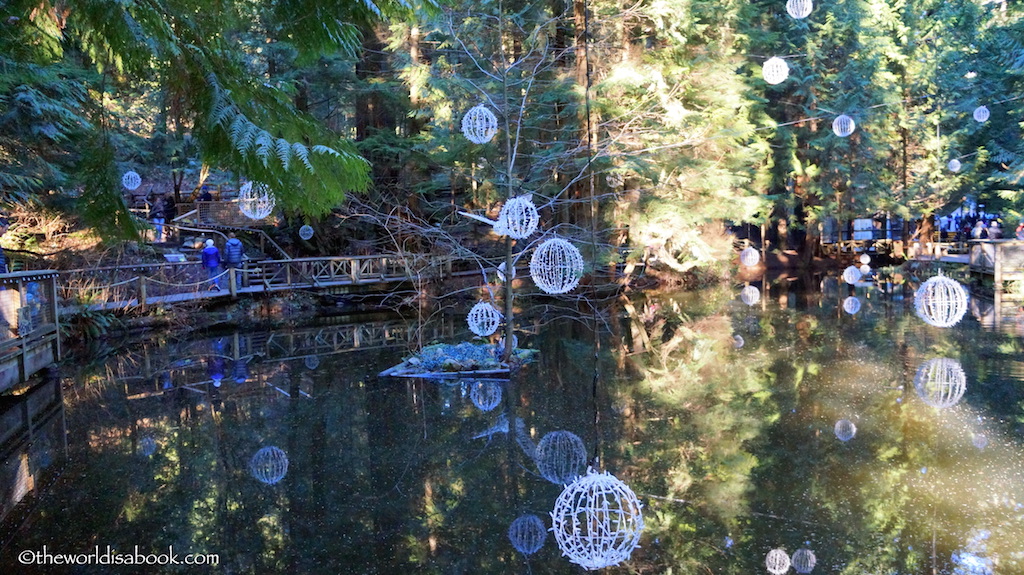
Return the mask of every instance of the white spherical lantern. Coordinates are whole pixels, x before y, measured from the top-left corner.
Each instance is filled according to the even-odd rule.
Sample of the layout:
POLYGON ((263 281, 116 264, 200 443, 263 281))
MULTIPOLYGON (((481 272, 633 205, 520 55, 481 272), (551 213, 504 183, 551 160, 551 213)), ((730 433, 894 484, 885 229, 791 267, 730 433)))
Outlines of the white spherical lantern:
POLYGON ((310 370, 314 370, 318 368, 320 364, 320 358, 316 355, 309 355, 304 358, 304 364, 306 368, 310 370))
POLYGON ((950 172, 956 173, 960 171, 962 167, 960 160, 954 158, 949 161, 947 165, 950 172))
POLYGON ((269 216, 273 211, 276 204, 276 200, 269 187, 263 183, 246 182, 239 191, 238 204, 240 211, 247 217, 254 220, 260 220, 269 216))
POLYGON ((845 312, 851 315, 857 314, 860 310, 862 305, 860 301, 856 296, 850 296, 845 298, 843 304, 843 308, 845 312))
POLYGON ((844 114, 835 118, 832 124, 833 132, 840 137, 848 137, 855 131, 856 127, 855 121, 849 116, 844 114))
POLYGON ((589 469, 587 474, 580 477, 565 488, 556 501, 552 513, 552 530, 561 551, 570 561, 588 570, 595 570, 616 565, 628 559, 637 546, 644 527, 641 503, 633 491, 624 483, 608 473, 597 473, 589 469))
POLYGON ((859 258, 859 262, 863 265, 869 265, 871 261, 871 257, 868 254, 864 253, 865 254, 861 254, 859 258))
POLYGON ((957 324, 963 318, 968 306, 968 294, 961 284, 940 274, 929 279, 921 285, 915 293, 915 310, 917 315, 928 324, 938 327, 950 327, 957 324))
POLYGON ((773 549, 766 555, 765 563, 767 570, 773 575, 784 575, 788 570, 791 563, 788 555, 783 549, 773 549))
POLYGON ((472 384, 470 391, 470 397, 474 405, 483 412, 491 411, 501 403, 502 395, 502 390, 500 384, 494 381, 477 381, 472 384))
POLYGON ((129 171, 124 173, 122 179, 122 184, 125 189, 133 191, 139 188, 142 182, 141 176, 134 171, 129 171))
POLYGON ((307 224, 300 227, 299 232, 299 237, 303 240, 309 241, 313 237, 314 233, 314 229, 309 225, 307 224))
POLYGON ((979 123, 983 123, 987 121, 990 117, 990 112, 988 108, 984 105, 976 108, 973 113, 973 117, 975 121, 979 123))
POLYGON ((926 361, 920 365, 915 375, 914 382, 915 390, 920 398, 929 405, 938 408, 947 408, 956 405, 964 395, 966 388, 966 375, 959 362, 948 358, 935 358, 926 361))
POLYGON ((467 322, 471 331, 478 336, 484 337, 489 336, 496 332, 500 324, 502 317, 501 313, 492 305, 487 302, 479 302, 472 307, 467 317, 467 322))
POLYGON ((543 545, 546 539, 547 530, 542 518, 532 514, 528 514, 519 517, 513 521, 508 530, 508 536, 514 548, 518 551, 526 555, 530 555, 536 553, 543 545))
POLYGON ((737 334, 733 338, 733 345, 735 349, 739 349, 743 348, 745 344, 745 340, 742 336, 737 334))
POLYGON ((862 277, 867 276, 871 273, 871 269, 869 265, 866 264, 862 264, 859 268, 860 273, 861 271, 862 277))
POLYGON ((757 266, 760 261, 760 254, 754 247, 746 247, 740 253, 740 260, 741 264, 747 267, 757 266))
POLYGON ((855 284, 861 280, 863 275, 861 271, 855 266, 851 265, 844 269, 842 276, 845 282, 851 285, 855 284))
POLYGON ((814 553, 810 549, 802 548, 793 553, 791 562, 794 569, 797 573, 803 574, 807 574, 811 572, 816 564, 816 558, 814 553))
POLYGON ((856 425, 851 421, 847 419, 842 419, 837 421, 834 427, 834 432, 836 436, 840 441, 847 442, 855 437, 857 430, 856 425))
POLYGON ((740 297, 741 301, 748 306, 752 306, 759 302, 760 298, 760 292, 757 287, 748 285, 741 290, 740 297))
POLYGON ((812 0, 788 0, 786 4, 787 13, 794 19, 803 19, 810 15, 813 9, 813 4, 812 0))
POLYGON ((771 85, 776 85, 786 80, 789 74, 789 66, 782 58, 776 57, 771 57, 762 65, 762 74, 765 81, 771 85))
POLYGON ((569 292, 577 286, 583 274, 584 264, 582 254, 574 245, 565 240, 558 238, 552 238, 545 241, 534 251, 530 264, 531 275, 536 285, 545 292, 551 294, 563 294, 569 292))
POLYGON ((288 468, 288 458, 284 451, 274 446, 268 446, 261 449, 254 454, 249 463, 250 472, 253 477, 264 484, 273 485, 281 481, 286 475, 288 468))
POLYGON ((493 227, 496 234, 509 236, 514 239, 525 239, 534 233, 538 227, 539 219, 538 211, 529 195, 524 195, 509 199, 503 206, 499 214, 498 220, 493 227))
POLYGON ((496 116, 485 106, 481 104, 470 109, 464 116, 462 120, 462 132, 467 139, 476 144, 484 144, 490 141, 496 133, 498 128, 498 122, 496 116))
POLYGON ((586 453, 583 441, 576 435, 568 431, 563 430, 551 432, 545 435, 537 445, 535 451, 535 459, 541 476, 553 483, 564 485, 579 477, 586 465, 586 453))

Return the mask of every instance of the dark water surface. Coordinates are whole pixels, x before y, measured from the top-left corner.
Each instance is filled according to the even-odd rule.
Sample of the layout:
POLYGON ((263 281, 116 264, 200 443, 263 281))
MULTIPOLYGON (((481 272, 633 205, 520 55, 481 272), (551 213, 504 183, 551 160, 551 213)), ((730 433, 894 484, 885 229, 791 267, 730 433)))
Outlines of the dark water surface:
POLYGON ((986 329, 971 315, 951 330, 927 326, 914 315, 910 299, 857 287, 860 308, 854 316, 841 311, 849 289, 831 281, 807 291, 799 283, 772 285, 752 307, 739 301, 739 288, 633 300, 633 315, 609 311, 597 351, 588 318, 532 324, 520 343, 540 350, 540 359, 505 383, 384 379, 375 374, 400 361, 410 346, 440 338, 457 342, 468 333, 461 324, 420 326, 393 319, 263 332, 231 332, 194 341, 154 340, 104 358, 62 366, 63 408, 45 408, 56 388, 43 386, 34 400, 39 429, 18 447, 5 448, 2 484, 7 521, 0 573, 578 573, 549 534, 540 550, 528 558, 511 547, 509 524, 523 514, 548 515, 563 486, 543 478, 533 448, 548 432, 569 431, 583 440, 586 458, 626 482, 643 502, 646 528, 632 559, 609 572, 763 574, 769 550, 810 548, 817 558, 812 573, 888 574, 895 573, 1024 573, 1024 348, 1012 317, 1000 330, 986 329), (58 567, 21 564, 19 555, 45 548, 52 554, 85 553, 109 547, 123 553, 217 554, 218 567, 58 567), (262 467, 250 465, 255 453, 268 446, 278 447, 262 467))

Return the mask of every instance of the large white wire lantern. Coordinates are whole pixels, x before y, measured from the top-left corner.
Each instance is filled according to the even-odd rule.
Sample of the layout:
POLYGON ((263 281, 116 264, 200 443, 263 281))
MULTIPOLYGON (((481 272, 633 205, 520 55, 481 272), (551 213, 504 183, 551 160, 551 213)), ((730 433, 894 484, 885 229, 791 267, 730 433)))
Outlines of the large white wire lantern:
POLYGON ((529 194, 510 198, 502 207, 497 221, 493 227, 496 234, 509 236, 514 239, 525 239, 536 231, 539 221, 539 213, 529 194))
POLYGON ((968 294, 964 287, 956 281, 942 275, 937 275, 924 282, 915 293, 915 309, 917 316, 930 325, 938 327, 950 327, 957 324, 963 317, 967 310, 968 304, 968 294))
POLYGON ((304 358, 304 364, 307 369, 311 370, 315 370, 319 367, 320 363, 319 356, 315 355, 309 355, 304 358))
POLYGON ((832 124, 833 132, 840 137, 848 137, 856 130, 856 124, 853 118, 844 114, 835 118, 832 124))
POLYGON ((464 116, 462 120, 462 132, 467 139, 476 144, 484 144, 490 141, 496 133, 498 128, 498 122, 494 113, 488 108, 481 104, 470 109, 464 116))
POLYGON ((985 106, 983 105, 976 108, 973 113, 973 117, 975 121, 979 123, 983 123, 987 121, 990 117, 990 110, 985 106))
POLYGON ((254 220, 260 220, 269 216, 274 210, 276 203, 274 195, 266 184, 250 182, 246 182, 239 191, 238 200, 239 210, 247 217, 254 220))
POLYGON ((256 452, 250 460, 249 465, 250 472, 253 477, 264 484, 273 485, 281 481, 286 475, 288 468, 288 458, 284 451, 275 446, 268 446, 262 448, 256 452))
POLYGON ((492 410, 500 404, 502 399, 502 390, 500 384, 494 381, 477 381, 472 384, 470 391, 470 397, 474 405, 482 411, 487 412, 492 410))
POLYGON ((568 431, 561 430, 547 433, 536 446, 535 453, 535 459, 541 476, 553 483, 564 485, 576 479, 583 472, 586 462, 586 453, 583 441, 576 435, 568 431))
POLYGON ((741 264, 747 267, 752 267, 757 265, 760 261, 760 254, 754 247, 746 247, 740 253, 740 260, 741 264))
POLYGON ((850 296, 845 298, 843 302, 843 310, 847 313, 851 315, 857 314, 860 310, 862 305, 860 301, 856 296, 850 296))
POLYGON ((846 442, 854 438, 857 432, 856 425, 851 421, 847 419, 842 419, 837 421, 834 427, 834 432, 837 438, 841 441, 846 442))
POLYGON ((947 166, 950 172, 957 173, 962 169, 962 164, 959 160, 954 158, 948 162, 947 166))
POLYGON ((802 574, 807 574, 811 572, 816 564, 816 556, 810 549, 802 548, 793 553, 791 560, 795 572, 802 574))
POLYGON ((518 551, 526 555, 530 555, 536 553, 543 545, 546 539, 547 528, 541 518, 532 514, 527 514, 519 517, 512 522, 508 531, 508 536, 514 548, 518 551))
POLYGON ((869 265, 871 261, 871 258, 869 254, 865 253, 861 254, 859 258, 859 262, 863 265, 869 265))
POLYGON ((561 552, 572 562, 588 570, 594 570, 616 565, 628 559, 637 546, 644 527, 641 503, 633 491, 624 483, 607 472, 597 473, 591 469, 565 488, 556 500, 552 514, 552 529, 561 552))
POLYGON ((966 375, 959 362, 948 358, 934 358, 921 363, 915 375, 914 382, 915 390, 920 398, 930 406, 938 408, 947 408, 956 405, 964 395, 966 388, 966 375))
POLYGON ((489 336, 496 332, 500 324, 503 315, 494 306, 487 302, 482 301, 475 304, 467 316, 467 322, 471 331, 478 336, 484 337, 489 336))
POLYGON ((758 303, 761 297, 759 289, 755 286, 748 285, 741 290, 740 297, 741 301, 748 306, 752 306, 758 303))
POLYGON ((765 562, 767 570, 774 575, 784 575, 789 569, 791 563, 789 555, 782 549, 772 549, 766 556, 765 562))
POLYGON ((584 264, 582 254, 573 244, 560 238, 551 238, 543 242, 533 253, 530 264, 530 273, 536 285, 545 292, 551 294, 563 294, 569 292, 577 286, 583 274, 584 264))
POLYGON ((772 57, 765 61, 762 67, 762 75, 765 81, 771 85, 777 85, 784 81, 788 78, 790 69, 785 60, 779 57, 772 57))
POLYGON ((813 4, 812 0, 788 0, 786 4, 786 10, 791 17, 795 19, 803 19, 810 15, 813 9, 813 4))
POLYGON ((307 224, 300 227, 299 232, 299 237, 303 240, 309 241, 314 235, 314 230, 312 226, 307 224))
POLYGON ((125 189, 133 191, 139 188, 142 182, 141 176, 134 171, 126 171, 122 177, 122 184, 125 189))
POLYGON ((851 285, 855 284, 861 280, 863 275, 859 268, 855 266, 851 265, 844 269, 842 276, 845 282, 851 285))

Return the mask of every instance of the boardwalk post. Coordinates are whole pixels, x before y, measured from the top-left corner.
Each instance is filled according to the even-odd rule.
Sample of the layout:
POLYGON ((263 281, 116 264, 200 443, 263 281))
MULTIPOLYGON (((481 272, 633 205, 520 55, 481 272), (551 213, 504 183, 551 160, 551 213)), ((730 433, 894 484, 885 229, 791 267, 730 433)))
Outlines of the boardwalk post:
POLYGON ((145 275, 139 275, 139 287, 138 304, 144 311, 147 305, 148 295, 148 291, 146 277, 145 275))
POLYGON ((237 269, 234 267, 228 267, 228 276, 229 290, 231 297, 237 297, 236 275, 237 269))

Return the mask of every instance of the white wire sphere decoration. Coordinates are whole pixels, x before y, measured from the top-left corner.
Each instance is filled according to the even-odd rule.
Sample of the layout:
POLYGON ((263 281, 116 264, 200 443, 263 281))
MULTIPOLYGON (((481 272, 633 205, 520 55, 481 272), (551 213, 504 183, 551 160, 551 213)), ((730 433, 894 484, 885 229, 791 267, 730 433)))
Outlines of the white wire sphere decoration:
POLYGON ((535 453, 535 460, 542 477, 555 484, 564 485, 578 478, 583 471, 586 463, 586 453, 583 441, 576 435, 569 431, 561 430, 547 433, 536 446, 535 453))
POLYGON ((772 57, 765 61, 762 67, 762 75, 765 81, 771 85, 776 85, 781 83, 788 78, 790 70, 788 65, 784 59, 777 57, 772 57))
POLYGON ((463 117, 461 128, 464 136, 472 142, 476 144, 484 144, 490 141, 496 133, 498 128, 498 122, 494 113, 488 108, 482 104, 472 107, 463 117))
POLYGON ((313 237, 314 233, 314 229, 309 225, 307 224, 300 227, 299 232, 299 237, 303 240, 309 241, 313 237))
POLYGON ((483 412, 488 412, 500 405, 502 398, 502 390, 500 384, 494 381, 477 381, 472 384, 470 391, 470 398, 474 405, 483 412))
POLYGON ((816 556, 810 549, 802 548, 796 551, 792 556, 791 561, 793 567, 796 572, 802 574, 807 574, 812 571, 816 564, 816 556))
POLYGON ((740 260, 741 264, 747 267, 752 267, 757 265, 760 261, 760 254, 754 247, 746 247, 740 253, 740 260))
POLYGON ((625 483, 606 472, 600 474, 589 469, 586 475, 581 476, 565 488, 556 501, 552 513, 552 530, 560 550, 572 562, 588 570, 595 570, 616 565, 628 559, 638 545, 644 526, 642 514, 642 502, 625 483))
POLYGON ((536 232, 539 222, 539 214, 537 209, 529 195, 523 195, 509 199, 502 207, 497 221, 494 226, 494 231, 500 235, 506 235, 514 239, 524 239, 536 232))
POLYGON ((264 484, 273 485, 281 481, 286 475, 288 468, 288 458, 284 451, 275 446, 268 446, 262 448, 256 452, 250 460, 249 465, 250 472, 253 477, 264 484))
POLYGON ((864 253, 866 254, 861 254, 859 258, 859 262, 864 265, 869 265, 871 261, 871 257, 868 254, 864 253))
POLYGON ((871 269, 869 265, 866 264, 862 264, 859 268, 860 273, 861 271, 862 277, 867 276, 871 273, 871 269))
POLYGON ((855 437, 857 430, 856 425, 851 421, 847 419, 842 419, 837 421, 834 427, 834 433, 839 440, 845 442, 849 441, 855 437))
POLYGON ((848 137, 856 130, 856 124, 853 118, 844 114, 835 118, 832 124, 833 132, 840 137, 848 137))
POLYGON ((750 286, 748 285, 741 290, 740 297, 741 301, 748 306, 752 306, 756 304, 760 301, 760 290, 755 286, 750 286))
POLYGON ((276 200, 270 189, 266 184, 250 182, 245 183, 239 191, 238 202, 240 211, 247 217, 254 220, 260 220, 269 216, 273 211, 276 205, 276 200))
POLYGON ((962 164, 959 160, 954 158, 948 162, 947 166, 950 172, 957 173, 962 169, 962 164))
POLYGON ((955 360, 947 358, 933 358, 922 363, 915 374, 914 383, 916 393, 926 404, 940 409, 954 406, 961 400, 966 390, 966 375, 960 363, 955 360))
POLYGON ((856 296, 850 296, 845 298, 843 302, 843 308, 845 312, 851 315, 857 314, 860 310, 862 305, 860 301, 856 296))
POLYGON ((766 554, 765 564, 768 571, 774 575, 783 575, 789 570, 791 563, 789 555, 783 549, 773 549, 766 554))
POLYGON ((546 539, 547 528, 541 518, 532 514, 527 514, 519 517, 511 523, 508 532, 508 536, 514 548, 525 555, 531 555, 540 550, 546 539))
POLYGON ((813 4, 812 0, 788 0, 786 4, 787 13, 794 19, 803 19, 810 15, 813 10, 813 4))
POLYGON ((549 294, 563 294, 569 292, 577 286, 583 274, 584 264, 582 254, 573 244, 560 238, 552 238, 545 241, 535 249, 530 261, 530 273, 535 283, 540 289, 549 294))
POLYGON ((136 171, 126 171, 122 177, 122 184, 125 189, 133 191, 139 188, 142 182, 141 176, 136 171))
POLYGON ((467 322, 471 331, 478 336, 484 337, 489 336, 496 332, 500 324, 502 317, 501 313, 492 305, 487 302, 479 302, 472 307, 467 317, 467 322))
POLYGON ((304 358, 304 364, 306 368, 310 370, 314 370, 318 368, 320 364, 319 356, 315 355, 309 355, 304 358))
POLYGON ((915 311, 918 317, 930 325, 938 327, 950 327, 957 324, 962 319, 968 308, 968 293, 960 283, 945 276, 939 275, 931 278, 924 282, 915 293, 915 311))
POLYGON ((975 121, 979 123, 983 123, 987 121, 990 117, 990 112, 987 106, 982 105, 976 108, 973 113, 973 117, 975 121))
POLYGON ((860 269, 855 266, 851 265, 844 269, 844 271, 842 275, 843 279, 846 283, 851 285, 855 284, 861 280, 863 275, 860 269))

